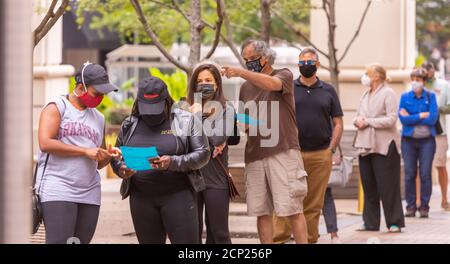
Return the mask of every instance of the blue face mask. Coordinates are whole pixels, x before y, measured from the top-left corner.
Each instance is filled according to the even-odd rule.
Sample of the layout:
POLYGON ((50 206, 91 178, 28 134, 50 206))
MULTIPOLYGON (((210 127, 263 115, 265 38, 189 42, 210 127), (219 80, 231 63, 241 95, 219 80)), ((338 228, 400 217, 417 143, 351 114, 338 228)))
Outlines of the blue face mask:
POLYGON ((248 70, 255 72, 261 72, 265 65, 261 65, 260 61, 262 57, 258 57, 260 58, 250 61, 246 62, 246 66, 248 70))

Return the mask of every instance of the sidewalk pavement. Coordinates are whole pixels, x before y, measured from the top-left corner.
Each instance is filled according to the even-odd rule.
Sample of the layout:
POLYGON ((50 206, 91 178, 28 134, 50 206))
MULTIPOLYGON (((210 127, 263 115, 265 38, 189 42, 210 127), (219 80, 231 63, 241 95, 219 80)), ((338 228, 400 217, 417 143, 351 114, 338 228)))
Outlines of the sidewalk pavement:
MULTIPOLYGON (((354 231, 362 224, 361 215, 356 213, 357 205, 357 200, 335 200, 337 211, 340 242, 354 244, 377 243, 397 244, 400 243, 442 243, 450 244, 450 212, 445 212, 440 209, 440 190, 436 185, 433 192, 431 204, 430 219, 410 218, 406 218, 406 226, 401 234, 393 234, 387 233, 387 229, 384 224, 384 219, 380 220, 382 224, 380 232, 362 232, 354 231)), ((98 225, 92 243, 117 243, 134 244, 138 243, 134 231, 129 208, 129 199, 122 200, 119 194, 120 180, 105 179, 102 183, 102 203, 98 225)), ((233 244, 238 244, 259 243, 256 226, 256 218, 246 216, 246 203, 231 203, 229 221, 233 244)), ((320 225, 320 237, 318 243, 323 244, 330 243, 330 238, 326 233, 325 224, 321 216, 320 225)))

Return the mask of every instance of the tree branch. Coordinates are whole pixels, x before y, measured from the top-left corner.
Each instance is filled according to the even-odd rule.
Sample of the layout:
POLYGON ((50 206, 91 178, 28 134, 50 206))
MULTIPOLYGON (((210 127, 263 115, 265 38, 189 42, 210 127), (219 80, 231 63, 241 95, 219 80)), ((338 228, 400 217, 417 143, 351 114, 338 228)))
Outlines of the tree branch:
POLYGON ((221 35, 221 39, 225 42, 241 65, 241 66, 245 68, 246 66, 244 61, 240 53, 235 45, 233 41, 233 38, 232 29, 226 6, 223 0, 219 0, 221 3, 224 20, 224 24, 226 32, 225 36, 222 31, 221 35))
POLYGON ((339 84, 339 63, 337 59, 337 51, 335 43, 335 30, 337 26, 336 23, 336 17, 335 4, 336 4, 335 0, 323 0, 323 9, 326 15, 328 24, 328 44, 330 76, 331 82, 336 90, 338 97, 340 93, 339 84))
MULTIPOLYGON (((328 24, 329 35, 329 39, 332 39, 333 43, 334 41, 334 30, 336 27, 330 13, 331 4, 327 1, 331 1, 329 0, 322 0, 323 5, 322 8, 324 11, 327 18, 328 24), (327 7, 328 5, 328 9, 327 7)), ((331 54, 331 52, 333 51, 329 50, 329 54, 331 54)), ((335 0, 330 0, 333 1, 335 0)))
POLYGON ((176 0, 172 0, 172 4, 175 9, 176 10, 181 14, 182 14, 184 18, 188 21, 190 21, 191 18, 190 18, 189 14, 188 14, 184 11, 183 10, 177 2, 176 0))
POLYGON ((242 29, 247 31, 255 35, 261 35, 261 32, 256 30, 256 29, 243 25, 238 24, 234 23, 230 23, 230 25, 236 28, 242 29))
POLYGON ((42 31, 42 30, 49 20, 50 18, 54 17, 54 12, 53 12, 56 5, 58 1, 59 0, 53 0, 49 7, 45 16, 40 23, 38 27, 33 31, 38 32, 42 31))
POLYGON ((359 34, 360 31, 364 22, 365 18, 372 3, 372 0, 370 0, 368 1, 362 16, 359 23, 358 27, 354 34, 352 38, 346 47, 344 52, 338 61, 339 64, 343 59, 344 59, 353 43, 359 34))
POLYGON ((190 18, 188 14, 182 10, 178 3, 174 0, 172 0, 172 4, 170 4, 155 0, 150 0, 148 1, 159 5, 168 9, 174 10, 181 14, 188 22, 190 22, 190 18))
POLYGON ((171 55, 164 47, 161 43, 153 30, 149 24, 144 14, 143 13, 141 6, 138 0, 130 0, 130 2, 134 8, 138 17, 139 20, 143 26, 147 34, 151 39, 153 43, 164 56, 172 63, 177 67, 184 71, 188 73, 190 68, 186 65, 180 62, 171 55))
POLYGON ((295 48, 301 51, 302 48, 290 42, 289 41, 278 37, 272 36, 271 38, 272 40, 280 42, 285 44, 290 47, 295 48))
POLYGON ((202 19, 201 23, 205 26, 213 30, 217 29, 216 28, 216 25, 212 25, 212 24, 208 22, 203 19, 202 19))
POLYGON ((45 16, 37 28, 33 31, 34 42, 34 46, 35 48, 40 41, 50 30, 56 23, 63 14, 64 14, 69 3, 69 0, 63 0, 63 1, 60 6, 54 14, 54 9, 58 0, 53 0, 45 16))
POLYGON ((216 49, 220 41, 221 35, 221 30, 224 17, 223 10, 224 3, 220 0, 216 0, 217 7, 216 7, 218 19, 216 23, 215 32, 215 37, 214 41, 210 50, 204 58, 204 59, 208 59, 212 56, 216 49))
POLYGON ((231 50, 232 52, 239 62, 241 66, 245 68, 246 66, 245 61, 243 60, 241 55, 237 48, 232 40, 227 38, 225 35, 221 34, 221 38, 227 45, 231 50))
POLYGON ((330 20, 330 15, 328 10, 327 5, 329 5, 328 0, 322 0, 322 8, 324 11, 326 15, 327 19, 327 20, 330 24, 331 18, 330 20))
POLYGON ((274 10, 272 10, 272 13, 286 26, 299 37, 303 39, 307 44, 311 46, 315 49, 321 54, 327 58, 329 58, 329 55, 320 49, 313 43, 312 43, 308 37, 301 32, 302 31, 294 27, 290 21, 288 21, 274 10))
POLYGON ((171 5, 160 1, 154 0, 150 0, 148 1, 153 3, 169 9, 176 9, 171 5))
MULTIPOLYGON (((233 41, 231 24, 229 19, 226 7, 223 1, 224 0, 218 0, 222 2, 222 7, 223 17, 223 23, 225 27, 226 31, 226 36, 222 31, 220 35, 221 38, 225 43, 231 50, 234 55, 241 65, 242 67, 246 67, 245 63, 241 55, 233 41)), ((210 24, 205 21, 203 21, 206 26, 212 29, 216 29, 214 28, 216 27, 210 24)))
POLYGON ((326 66, 322 64, 321 63, 320 68, 321 68, 326 70, 330 72, 331 72, 331 71, 330 67, 326 66))

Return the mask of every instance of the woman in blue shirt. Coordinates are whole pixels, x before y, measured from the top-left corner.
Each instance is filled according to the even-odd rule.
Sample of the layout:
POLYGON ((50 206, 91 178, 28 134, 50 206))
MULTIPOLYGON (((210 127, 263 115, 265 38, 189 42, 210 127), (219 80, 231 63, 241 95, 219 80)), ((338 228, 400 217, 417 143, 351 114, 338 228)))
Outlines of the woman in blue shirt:
POLYGON ((436 146, 435 140, 436 132, 436 123, 438 119, 438 108, 435 94, 425 89, 424 84, 426 73, 422 68, 414 69, 411 75, 411 91, 404 93, 401 98, 399 109, 399 117, 403 126, 401 148, 404 161, 405 177, 405 196, 407 204, 405 217, 415 217, 417 209, 418 208, 421 217, 424 218, 428 217, 429 207, 429 203, 432 191, 432 180, 431 176, 432 164, 436 146), (418 163, 419 161, 420 189, 420 205, 419 209, 416 204, 416 180, 418 163))

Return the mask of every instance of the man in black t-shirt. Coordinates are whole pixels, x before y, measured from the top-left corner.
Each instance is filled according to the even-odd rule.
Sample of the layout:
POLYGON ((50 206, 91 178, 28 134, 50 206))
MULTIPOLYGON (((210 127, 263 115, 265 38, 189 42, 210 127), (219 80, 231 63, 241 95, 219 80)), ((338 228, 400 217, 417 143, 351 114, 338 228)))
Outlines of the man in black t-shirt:
MULTIPOLYGON (((306 172, 307 172, 308 193, 304 201, 304 212, 307 223, 308 235, 308 243, 316 243, 318 238, 318 228, 320 215, 324 201, 324 197, 332 167, 332 156, 335 152, 341 138, 343 131, 343 114, 337 93, 331 85, 318 79, 316 75, 317 69, 320 65, 317 52, 311 48, 304 48, 299 56, 299 61, 300 77, 294 81, 294 92, 296 108, 296 117, 300 146, 306 172)), ((286 235, 291 232, 289 226, 285 220, 276 218, 274 234, 275 242, 282 242, 290 239, 286 235)))

